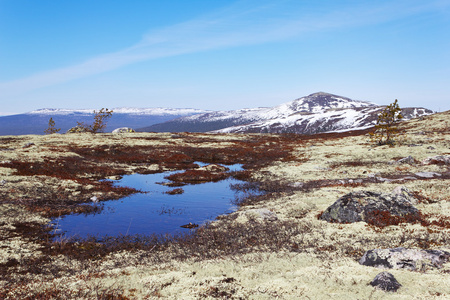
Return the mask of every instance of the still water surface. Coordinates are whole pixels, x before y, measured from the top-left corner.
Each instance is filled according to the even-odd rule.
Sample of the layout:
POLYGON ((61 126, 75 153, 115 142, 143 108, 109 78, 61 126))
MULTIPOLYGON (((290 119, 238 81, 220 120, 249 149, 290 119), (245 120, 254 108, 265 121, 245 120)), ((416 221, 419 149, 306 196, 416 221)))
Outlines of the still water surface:
MULTIPOLYGON (((85 215, 70 215, 52 220, 53 227, 59 230, 67 237, 81 237, 96 236, 100 237, 106 235, 113 236, 139 234, 147 235, 152 233, 159 234, 183 232, 189 230, 179 227, 189 223, 201 224, 214 219, 219 215, 229 213, 237 209, 231 202, 235 199, 236 192, 230 189, 230 184, 243 182, 231 178, 222 181, 183 186, 184 194, 170 195, 165 193, 173 188, 162 185, 161 182, 168 182, 164 177, 177 172, 166 172, 155 174, 141 174, 125 175, 122 179, 114 181, 114 185, 132 187, 146 192, 131 195, 122 199, 102 202, 104 206, 103 211, 97 214, 85 215)), ((241 166, 235 165, 230 168, 237 171, 241 166)))

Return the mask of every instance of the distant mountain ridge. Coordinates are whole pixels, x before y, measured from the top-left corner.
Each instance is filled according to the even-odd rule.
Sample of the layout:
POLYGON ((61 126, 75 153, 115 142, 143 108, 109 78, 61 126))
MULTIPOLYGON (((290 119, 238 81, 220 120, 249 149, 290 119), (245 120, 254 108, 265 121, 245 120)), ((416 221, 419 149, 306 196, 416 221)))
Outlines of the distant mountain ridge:
MULTIPOLYGON (((146 108, 133 108, 127 107, 113 108, 114 113, 107 124, 106 132, 110 132, 119 127, 129 127, 142 132, 203 132, 226 133, 289 133, 312 134, 333 131, 341 131, 367 128, 375 125, 378 115, 384 107, 367 101, 353 100, 349 98, 323 92, 319 92, 272 107, 249 108, 226 111, 208 111, 196 109, 146 108)), ((0 117, 0 135, 43 134, 48 127, 48 121, 52 117, 62 134, 79 122, 93 124, 93 109, 59 109, 45 108, 22 114, 0 117)), ((418 107, 401 109, 405 120, 434 113, 430 109, 418 107)))
MULTIPOLYGON (((218 111, 184 117, 139 129, 139 131, 149 131, 162 132, 166 131, 175 132, 185 131, 196 132, 246 133, 291 133, 311 134, 330 131, 337 131, 368 128, 375 124, 378 115, 384 107, 367 101, 353 100, 349 98, 323 92, 319 92, 273 107, 245 109, 226 111, 218 111)), ((405 120, 433 113, 430 109, 422 108, 403 108, 402 110, 405 120)))
MULTIPOLYGON (((22 114, 3 116, 0 117, 0 135, 44 134, 45 129, 48 129, 48 120, 52 117, 56 124, 55 128, 61 128, 61 133, 65 132, 69 129, 77 125, 77 122, 83 122, 87 124, 92 124, 93 120, 93 113, 94 109, 62 109, 45 108, 22 114)), ((137 128, 167 121, 176 118, 202 113, 206 113, 208 111, 188 108, 179 109, 165 108, 134 108, 122 107, 111 109, 114 111, 111 118, 107 123, 106 132, 110 132, 116 128, 121 127, 126 127, 137 128)))

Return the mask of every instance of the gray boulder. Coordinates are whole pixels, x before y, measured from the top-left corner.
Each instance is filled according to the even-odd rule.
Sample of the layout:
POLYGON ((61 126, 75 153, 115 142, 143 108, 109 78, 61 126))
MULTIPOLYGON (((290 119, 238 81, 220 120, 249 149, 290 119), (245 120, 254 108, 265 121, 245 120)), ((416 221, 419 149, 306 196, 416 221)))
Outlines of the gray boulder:
POLYGON ((341 197, 323 212, 319 219, 337 223, 352 223, 362 221, 368 222, 382 212, 386 215, 406 217, 419 216, 419 211, 411 204, 419 201, 410 194, 403 192, 388 194, 379 193, 367 191, 358 191, 356 192, 352 192, 341 197))
POLYGON ((402 286, 391 273, 387 272, 382 272, 377 275, 376 276, 370 284, 371 285, 381 290, 389 292, 395 292, 402 286))
POLYGON ((134 129, 127 127, 123 127, 115 129, 111 132, 115 134, 128 133, 134 133, 135 131, 134 129))
POLYGON ((377 249, 366 251, 359 262, 362 265, 388 269, 405 269, 413 271, 423 271, 430 268, 441 268, 443 264, 447 262, 450 257, 450 253, 445 251, 437 250, 409 249, 400 247, 399 248, 387 249, 377 249))

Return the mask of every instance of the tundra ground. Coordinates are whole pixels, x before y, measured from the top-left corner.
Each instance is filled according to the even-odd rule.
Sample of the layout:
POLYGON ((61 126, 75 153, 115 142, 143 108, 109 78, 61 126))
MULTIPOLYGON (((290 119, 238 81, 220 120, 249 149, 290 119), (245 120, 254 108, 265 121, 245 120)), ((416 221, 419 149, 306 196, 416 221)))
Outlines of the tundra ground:
POLYGON ((358 261, 367 249, 400 247, 450 250, 450 166, 442 164, 421 164, 427 157, 450 154, 450 111, 402 123, 402 132, 395 147, 375 146, 366 131, 323 134, 308 136, 299 135, 159 133, 95 134, 64 134, 0 137, 0 299, 206 299, 210 298, 241 299, 448 299, 450 295, 450 263, 439 269, 426 268, 419 272, 396 270, 390 271, 403 286, 395 293, 387 293, 376 289, 368 284, 381 270, 360 265, 358 261), (100 208, 88 204, 94 196, 100 200, 117 199, 138 191, 125 187, 114 187, 100 179, 134 173, 146 173, 191 169, 191 180, 214 180, 232 175, 247 182, 234 188, 248 191, 248 197, 235 200, 241 206, 237 212, 221 216, 215 221, 188 234, 171 237, 151 236, 125 236, 114 238, 79 240, 64 239, 52 242, 53 233, 48 226, 49 218, 71 213, 90 213, 100 208), (422 213, 422 219, 415 223, 386 224, 377 226, 364 223, 336 224, 318 220, 317 216, 341 196, 352 191, 361 190, 389 192, 399 185, 405 186, 421 200, 416 206, 422 213), (214 164, 243 163, 244 171, 208 177, 195 171, 197 161, 214 164), (260 217, 257 209, 266 209, 275 214, 275 219, 260 217), (419 172, 435 172, 431 178, 413 176, 419 172), (410 155, 415 161, 403 164, 397 161, 410 155), (257 189, 266 193, 252 193, 257 189))

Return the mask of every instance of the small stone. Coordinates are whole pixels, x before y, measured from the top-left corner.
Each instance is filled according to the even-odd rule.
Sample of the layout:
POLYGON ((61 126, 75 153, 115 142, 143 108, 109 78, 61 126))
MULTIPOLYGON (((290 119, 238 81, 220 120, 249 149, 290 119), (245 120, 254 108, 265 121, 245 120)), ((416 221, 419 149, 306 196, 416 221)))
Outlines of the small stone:
POLYGON ((417 180, 417 178, 412 176, 408 176, 401 178, 401 180, 417 180))
POLYGON ((302 182, 295 182, 289 185, 292 187, 297 188, 302 188, 304 185, 304 183, 302 182))
POLYGON ((34 143, 29 143, 25 144, 22 148, 25 148, 23 149, 28 148, 35 145, 34 143))
POLYGON ((416 163, 416 161, 412 156, 408 156, 408 157, 403 158, 397 161, 397 163, 404 164, 409 164, 411 165, 416 163))
POLYGON ((98 201, 98 200, 97 196, 94 196, 90 198, 91 201, 95 203, 99 202, 98 201))
POLYGON ((377 275, 376 276, 370 284, 371 285, 381 290, 388 292, 395 292, 402 286, 391 273, 387 272, 382 272, 377 275))
POLYGON ((127 127, 120 127, 122 128, 117 128, 112 131, 113 134, 132 133, 135 133, 135 130, 131 128, 127 127))
POLYGON ((441 176, 441 174, 440 173, 432 172, 418 172, 414 174, 417 176, 423 178, 432 178, 441 176))

